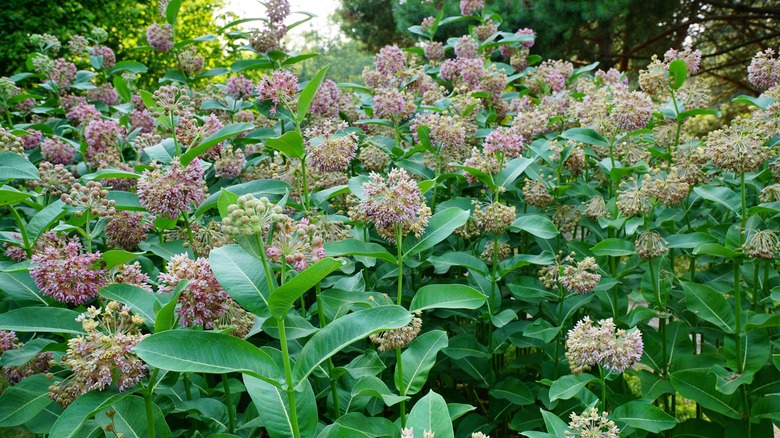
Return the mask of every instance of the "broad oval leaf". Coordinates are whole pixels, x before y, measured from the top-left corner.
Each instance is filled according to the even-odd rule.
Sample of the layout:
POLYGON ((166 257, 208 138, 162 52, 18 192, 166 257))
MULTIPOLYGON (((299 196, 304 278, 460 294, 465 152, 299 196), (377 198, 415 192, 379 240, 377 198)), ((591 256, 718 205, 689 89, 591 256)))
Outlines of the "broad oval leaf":
POLYGON ((319 71, 302 90, 297 103, 297 118, 299 122, 303 121, 316 94, 331 64, 328 64, 319 71))
POLYGON ((416 402, 411 411, 407 420, 407 427, 419 432, 420 437, 424 431, 431 431, 438 438, 454 438, 454 431, 447 405, 443 397, 431 390, 429 393, 416 402))
POLYGON ((335 257, 342 256, 363 256, 372 257, 387 261, 396 265, 397 259, 384 247, 376 243, 372 243, 353 239, 348 239, 335 242, 328 242, 324 244, 325 253, 329 256, 335 257))
POLYGON ((560 233, 550 219, 546 216, 535 214, 526 214, 521 216, 511 223, 510 229, 515 229, 525 231, 532 235, 533 235, 542 239, 551 239, 557 236, 560 233))
POLYGON ((639 401, 632 401, 614 409, 610 416, 614 420, 619 423, 621 422, 633 428, 648 431, 652 433, 658 433, 672 428, 676 426, 677 420, 659 408, 647 402, 639 401))
POLYGON ((734 327, 736 323, 735 317, 731 308, 724 296, 708 286, 701 284, 683 281, 682 284, 685 293, 687 308, 701 318, 715 325, 727 333, 734 333, 734 327))
POLYGON ((410 307, 409 311, 418 311, 438 308, 451 309, 479 309, 485 302, 488 297, 475 289, 469 286, 458 284, 434 284, 424 286, 419 289, 413 298, 410 307))
POLYGON ((592 247, 591 250, 595 256, 604 256, 621 257, 635 254, 635 248, 633 243, 627 240, 615 238, 610 238, 601 241, 592 247))
POLYGON ((707 370, 697 370, 684 370, 675 372, 670 374, 670 380, 676 391, 686 398, 694 401, 702 405, 702 407, 709 409, 734 419, 740 419, 742 408, 738 394, 725 395, 716 389, 716 376, 707 370))
POLYGON ((149 323, 153 325, 155 318, 155 307, 161 305, 155 294, 139 287, 128 284, 111 284, 101 289, 99 294, 105 298, 130 306, 133 310, 133 312, 144 318, 145 322, 149 323))
POLYGON ((84 331, 81 324, 75 320, 81 314, 65 308, 47 307, 24 307, 0 314, 0 330, 4 330, 20 332, 55 333, 83 334, 84 331))
POLYGON ((694 192, 703 198, 721 205, 738 215, 740 214, 741 202, 739 195, 727 187, 721 186, 708 185, 704 186, 699 186, 694 188, 694 192))
POLYGON ((220 129, 206 138, 196 146, 188 149, 181 157, 180 162, 182 166, 186 166, 199 155, 214 146, 230 138, 255 128, 253 124, 249 123, 238 123, 234 124, 228 125, 220 129))
POLYGON ((427 380, 430 371, 436 363, 436 357, 439 351, 448 346, 448 340, 447 333, 441 330, 434 330, 423 334, 414 339, 407 347, 405 351, 401 354, 403 373, 403 382, 400 378, 399 367, 395 368, 395 381, 396 387, 401 395, 413 395, 419 392, 424 386, 427 380))
POLYGON ((467 222, 469 215, 469 211, 462 210, 456 207, 451 207, 437 213, 430 218, 428 225, 424 234, 418 240, 413 234, 403 240, 402 248, 404 252, 404 258, 412 256, 432 247, 449 237, 455 230, 463 225, 467 222))
POLYGON ((270 138, 266 140, 266 146, 279 151, 288 157, 302 159, 304 155, 303 138, 297 131, 290 131, 277 138, 270 138))
POLYGON ((591 382, 597 380, 596 377, 586 373, 563 376, 555 381, 554 381, 549 390, 549 397, 551 402, 561 399, 562 400, 567 400, 573 397, 584 387, 591 382))
POLYGON ((20 382, 13 386, 7 387, 0 397, 0 428, 11 427, 20 425, 32 419, 54 401, 49 396, 49 387, 54 382, 50 379, 47 379, 43 373, 25 378, 20 382))
POLYGON ((210 331, 171 330, 151 335, 138 343, 134 349, 135 353, 150 366, 162 369, 180 372, 197 372, 219 374, 234 372, 241 372, 264 380, 276 385, 283 381, 283 375, 277 363, 266 353, 250 343, 230 335, 210 331))
POLYGON ((406 326, 412 318, 409 312, 402 307, 395 305, 386 305, 362 310, 339 318, 318 331, 304 346, 297 359, 293 371, 293 377, 296 387, 304 380, 323 362, 350 344, 362 339, 373 333, 384 330, 396 329, 406 326))
POLYGON ((263 317, 271 316, 268 307, 268 300, 270 293, 262 262, 247 252, 237 244, 230 244, 212 250, 209 255, 210 265, 217 280, 231 297, 243 307, 258 316, 263 317))
POLYGON ((35 180, 39 180, 40 176, 37 168, 26 158, 11 152, 0 153, 0 181, 18 179, 35 180))
POLYGON ((590 128, 572 128, 565 131, 560 135, 563 138, 596 146, 609 147, 609 143, 601 134, 590 128))
MULTIPOLYGON (((262 380, 245 374, 243 379, 248 393, 257 408, 266 430, 271 438, 293 438, 293 430, 290 418, 290 409, 288 393, 280 388, 262 380)), ((307 437, 314 436, 317 426, 318 417, 316 399, 310 383, 306 380, 303 390, 295 393, 295 402, 300 436, 307 437)))

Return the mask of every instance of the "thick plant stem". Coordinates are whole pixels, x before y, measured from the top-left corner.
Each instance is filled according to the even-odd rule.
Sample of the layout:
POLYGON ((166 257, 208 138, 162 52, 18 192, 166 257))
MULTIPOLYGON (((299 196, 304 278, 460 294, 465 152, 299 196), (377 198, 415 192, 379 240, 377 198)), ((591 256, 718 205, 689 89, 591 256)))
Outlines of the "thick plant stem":
MULTIPOLYGON (((396 305, 402 305, 403 291, 403 265, 402 242, 402 231, 400 225, 396 224, 395 229, 397 252, 398 273, 397 298, 396 305)), ((396 365, 399 378, 399 392, 401 396, 405 396, 405 385, 404 381, 401 349, 400 347, 396 349, 396 365)), ((402 428, 406 426, 406 401, 401 401, 399 406, 400 412, 401 426, 402 428)))
POLYGON ((265 275, 269 291, 269 293, 275 289, 272 274, 269 267, 265 252, 264 244, 259 234, 255 234, 256 239, 258 246, 261 260, 265 273, 265 275))
POLYGON ((154 421, 154 416, 152 396, 151 386, 149 391, 145 392, 144 396, 145 408, 147 420, 147 437, 152 438, 156 438, 156 433, 154 421))
POLYGON ((198 258, 199 256, 194 244, 194 236, 192 230, 190 221, 187 212, 182 212, 182 217, 185 223, 187 231, 190 248, 192 251, 195 258, 198 258))
POLYGON ((236 424, 236 410, 232 398, 228 379, 226 374, 222 374, 222 379, 228 413, 229 427, 228 429, 229 433, 234 433, 236 424))
POLYGON ((32 251, 31 244, 29 240, 29 236, 25 225, 21 217, 18 212, 12 204, 9 204, 8 206, 18 225, 20 232, 21 233, 25 251, 26 251, 28 258, 32 256, 32 251))
MULTIPOLYGON (((334 366, 331 358, 329 358, 327 362, 328 366, 328 370, 335 414, 335 418, 339 418, 341 416, 340 405, 339 401, 336 381, 332 378, 334 366)), ((317 311, 320 325, 320 329, 324 328, 327 324, 323 310, 323 305, 320 297, 321 287, 320 282, 315 285, 316 291, 316 295, 317 311)))
MULTIPOLYGON (((741 280, 741 260, 737 259, 734 263, 734 285, 735 307, 735 318, 736 322, 735 333, 735 340, 737 364, 737 373, 743 374, 742 342, 741 338, 742 324, 742 303, 741 280)), ((739 246, 741 247, 743 243, 743 239, 742 232, 745 228, 747 219, 746 217, 747 211, 746 205, 745 178, 744 172, 740 172, 740 179, 741 213, 741 227, 739 235, 739 246)))
MULTIPOLYGON (((562 330, 564 323, 563 318, 564 306, 565 292, 562 285, 558 284, 559 292, 559 302, 557 320, 558 325, 562 330)), ((555 349, 555 360, 554 379, 557 379, 559 376, 560 352, 560 348, 563 341, 560 330, 555 340, 556 344, 555 349)))
POLYGON ((191 385, 191 383, 189 379, 189 374, 184 372, 183 377, 183 382, 185 390, 185 393, 187 400, 192 400, 191 385))
POLYGON ((278 327, 283 356, 283 364, 285 373, 286 385, 287 386, 286 391, 288 396, 290 421, 294 438, 300 438, 300 434, 297 416, 295 397, 295 389, 293 385, 291 368, 284 318, 277 318, 278 323, 278 327))
POLYGON ((607 397, 606 382, 606 378, 603 368, 599 365, 599 371, 601 383, 601 404, 602 412, 607 412, 607 397))

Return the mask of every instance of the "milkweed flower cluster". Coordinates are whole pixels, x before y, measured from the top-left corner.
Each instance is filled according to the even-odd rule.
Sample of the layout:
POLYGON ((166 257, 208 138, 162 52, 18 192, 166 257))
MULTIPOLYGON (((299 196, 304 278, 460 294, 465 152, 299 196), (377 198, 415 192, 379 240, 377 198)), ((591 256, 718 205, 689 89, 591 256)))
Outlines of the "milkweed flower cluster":
POLYGON ((324 138, 316 138, 309 141, 306 147, 307 159, 307 164, 319 172, 343 172, 347 170, 351 162, 355 157, 358 147, 358 141, 357 136, 353 133, 348 134, 341 134, 329 135, 324 138))
POLYGON ((159 275, 158 279, 161 285, 159 293, 171 293, 181 280, 187 280, 188 284, 181 293, 178 299, 179 306, 177 310, 182 326, 202 326, 206 329, 212 329, 218 318, 226 309, 231 298, 218 282, 213 273, 208 259, 200 257, 195 260, 190 259, 187 254, 180 254, 172 257, 166 266, 166 272, 159 275))
POLYGON ((61 198, 64 203, 79 210, 74 213, 78 217, 82 216, 85 211, 93 217, 107 217, 111 216, 116 212, 115 207, 116 202, 107 198, 109 191, 103 188, 102 184, 96 181, 89 181, 86 186, 79 183, 74 183, 69 194, 62 194, 61 198))
MULTIPOLYGON (((17 366, 3 366, 0 370, 0 393, 1 395, 5 386, 14 385, 29 376, 45 372, 49 369, 54 355, 50 352, 43 352, 36 355, 25 363, 17 366)), ((25 345, 19 341, 14 331, 0 331, 0 356, 7 351, 21 348, 25 345)))
POLYGON ((600 270, 593 257, 587 257, 578 262, 574 258, 575 254, 573 252, 562 259, 560 253, 557 260, 554 264, 542 267, 539 272, 539 280, 549 289, 556 289, 559 282, 567 291, 575 293, 583 294, 591 292, 600 283, 601 275, 594 271, 600 270))
POLYGON ((462 15, 471 15, 475 12, 485 7, 484 0, 460 0, 460 10, 462 15))
POLYGON ((254 92, 254 86, 251 80, 245 78, 243 74, 229 78, 226 83, 225 92, 235 98, 243 98, 251 96, 254 92))
MULTIPOLYGON (((414 435, 413 428, 403 428, 401 432, 401 438, 414 438, 414 435)), ((424 430, 423 434, 423 438, 434 438, 434 433, 435 432, 431 431, 424 430)))
POLYGON ((570 415, 571 420, 568 425, 568 430, 564 431, 564 437, 581 438, 620 438, 620 430, 616 425, 614 421, 608 419, 608 412, 599 413, 597 408, 592 407, 580 415, 576 415, 573 411, 570 415))
POLYGON ((283 261, 290 265, 297 271, 301 271, 325 257, 325 251, 323 247, 323 238, 319 236, 317 227, 304 218, 297 222, 289 218, 285 221, 276 223, 276 228, 273 237, 273 244, 266 249, 267 257, 276 262, 283 261))
POLYGON ((149 45, 159 52, 166 53, 172 49, 174 45, 173 38, 173 27, 169 24, 165 24, 161 25, 157 23, 153 23, 147 30, 146 34, 146 38, 149 45))
POLYGON ((145 170, 138 182, 138 194, 141 205, 150 212, 168 219, 173 219, 189 209, 190 204, 198 204, 203 200, 205 189, 205 183, 203 179, 203 170, 199 160, 195 159, 185 167, 180 166, 178 156, 172 160, 171 165, 164 170, 159 164, 152 170, 145 170))
POLYGON ((47 246, 32 256, 32 266, 30 270, 30 275, 43 294, 61 302, 77 305, 82 304, 95 297, 100 289, 108 283, 106 271, 95 267, 101 256, 100 252, 82 254, 82 245, 77 241, 70 241, 63 248, 58 246, 47 246))
POLYGON ((257 235, 264 236, 268 234, 271 224, 275 222, 285 221, 288 217, 283 214, 283 208, 270 202, 267 197, 255 198, 253 194, 241 195, 237 200, 235 204, 228 205, 228 215, 222 219, 222 230, 227 234, 233 236, 238 236, 242 235, 246 236, 257 235))
POLYGON ((745 241, 740 249, 751 259, 759 258, 769 260, 774 259, 776 254, 780 249, 780 241, 775 231, 768 229, 763 230, 747 230, 742 232, 746 235, 745 241))
POLYGON ((594 326, 590 318, 586 316, 576 324, 574 328, 568 331, 566 342, 567 351, 565 355, 569 362, 569 366, 572 373, 577 374, 588 370, 592 367, 598 365, 612 372, 621 373, 635 365, 641 358, 643 354, 643 344, 642 335, 639 330, 627 331, 623 329, 617 329, 611 317, 598 322, 598 326, 594 326))
POLYGON ((357 207, 357 220, 368 220, 374 224, 379 234, 391 242, 395 242, 396 226, 402 236, 412 232, 416 235, 421 235, 427 225, 431 212, 425 201, 419 188, 404 169, 396 169, 391 170, 386 180, 380 174, 372 172, 370 176, 370 181, 363 183, 362 188, 365 198, 357 207))
POLYGON ((501 233, 512 224, 516 217, 516 207, 503 204, 496 202, 483 206, 477 205, 477 201, 472 201, 475 205, 473 218, 476 223, 477 227, 486 232, 493 233, 501 233))
POLYGON ((500 127, 488 134, 483 143, 483 150, 487 153, 501 153, 508 157, 513 158, 521 156, 525 148, 523 137, 513 128, 500 127))
POLYGON ((420 331, 422 325, 421 313, 418 312, 416 317, 414 317, 407 326, 397 329, 390 330, 370 335, 369 338, 372 343, 377 344, 377 349, 381 352, 393 350, 399 348, 403 348, 407 346, 416 338, 420 331))
POLYGON ((664 239, 657 231, 644 231, 638 235, 635 243, 637 254, 640 259, 650 259, 660 257, 668 252, 668 248, 664 239))
POLYGON ((280 104, 289 105, 298 90, 298 80, 296 75, 289 71, 285 70, 276 70, 270 75, 265 75, 255 89, 260 100, 271 100, 273 104, 270 114, 274 115, 277 111, 276 107, 280 104))
POLYGON ((65 381, 53 383, 49 388, 51 398, 61 405, 66 407, 80 395, 93 390, 102 390, 112 384, 117 386, 119 391, 124 391, 132 387, 148 374, 148 367, 132 350, 146 335, 141 333, 140 327, 145 321, 139 315, 131 313, 131 307, 111 301, 101 310, 92 306, 88 308, 86 313, 80 315, 76 320, 81 323, 86 335, 80 335, 68 341, 68 349, 62 360, 62 364, 74 371, 65 381))
POLYGON ((780 59, 774 58, 775 52, 769 48, 764 51, 757 53, 752 60, 748 68, 748 80, 752 84, 760 89, 769 89, 775 86, 780 80, 780 59))
POLYGON ((772 150, 764 146, 763 138, 748 121, 738 121, 724 128, 712 131, 707 136, 706 141, 708 154, 713 164, 725 170, 737 173, 755 171, 767 159, 772 156, 772 150))
POLYGON ((126 250, 131 250, 146 238, 146 234, 153 226, 152 222, 142 213, 125 210, 120 210, 113 215, 105 227, 105 233, 108 244, 120 247, 126 250))

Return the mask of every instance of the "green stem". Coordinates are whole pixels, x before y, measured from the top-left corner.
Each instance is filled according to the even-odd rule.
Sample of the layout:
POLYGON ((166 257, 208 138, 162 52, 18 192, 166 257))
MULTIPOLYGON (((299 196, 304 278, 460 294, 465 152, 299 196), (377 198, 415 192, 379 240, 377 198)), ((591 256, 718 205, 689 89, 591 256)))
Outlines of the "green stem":
MULTIPOLYGON (((742 327, 742 304, 741 281, 741 259, 736 259, 734 265, 734 280, 735 312, 736 325, 735 336, 735 342, 737 357, 737 370, 738 374, 743 374, 742 345, 741 335, 742 327)), ((741 211, 741 228, 739 234, 739 246, 741 247, 743 243, 743 237, 742 232, 746 226, 746 215, 747 211, 746 206, 745 179, 744 172, 740 172, 740 179, 741 211)))
POLYGON ((92 243, 91 226, 90 222, 91 222, 90 214, 87 209, 84 213, 86 218, 85 225, 85 232, 86 246, 87 252, 92 252, 92 243))
MULTIPOLYGON (((327 362, 330 381, 331 391, 334 406, 335 418, 339 418, 341 415, 340 404, 338 396, 337 383, 333 378, 333 374, 334 366, 331 358, 329 358, 327 362)), ((325 327, 327 324, 323 310, 323 304, 320 296, 321 290, 320 282, 315 285, 316 293, 317 312, 321 329, 325 327)))
MULTIPOLYGON (((402 233, 401 226, 396 223, 395 230, 397 253, 398 273, 397 298, 396 305, 402 305, 403 291, 403 265, 402 242, 402 233)), ((405 396, 405 385, 403 373, 403 366, 402 362, 401 347, 396 348, 396 365, 399 378, 399 391, 401 396, 405 396)), ((401 426, 403 429, 406 425, 406 401, 401 401, 399 406, 400 412, 401 426)))
POLYGON ((156 438, 156 432, 155 428, 154 419, 153 403, 151 391, 144 392, 144 398, 146 414, 147 424, 147 437, 152 438, 156 438))
MULTIPOLYGON (((396 362, 397 370, 399 378, 400 388, 400 395, 405 396, 406 391, 403 373, 402 356, 401 347, 396 348, 396 362)), ((404 428, 406 427, 406 401, 401 401, 399 406, 400 412, 401 427, 404 428)))
POLYGON ((599 371, 601 383, 601 402, 602 412, 607 412, 607 398, 606 377, 604 374, 604 369, 599 365, 599 371))
POLYGON ((191 383, 189 379, 189 374, 184 372, 183 377, 183 383, 185 388, 185 392, 187 400, 192 400, 191 385, 191 383))
POLYGON ((265 251, 264 244, 259 234, 255 234, 257 245, 258 243, 258 249, 260 254, 260 258, 264 269, 268 287, 269 293, 275 290, 272 274, 266 257, 265 251))
POLYGON ((565 292, 562 285, 559 282, 558 286, 559 290, 559 302, 557 320, 557 324, 561 329, 555 340, 556 344, 555 353, 555 362, 554 377, 556 380, 559 376, 560 350, 561 345, 563 341, 561 334, 562 329, 564 324, 563 318, 564 306, 565 292))
POLYGON ((303 202, 304 212, 308 212, 310 203, 307 177, 305 159, 305 155, 301 160, 302 182, 303 188, 303 192, 302 196, 303 202))
POLYGON ((291 367, 285 327, 284 318, 277 318, 278 323, 278 327, 283 356, 283 364, 285 373, 286 385, 287 386, 286 390, 288 398, 290 413, 290 420, 293 431, 293 438, 300 438, 300 434, 295 401, 295 389, 293 385, 291 367))
POLYGON ((26 226, 24 222, 15 207, 11 203, 8 206, 17 223, 17 225, 21 233, 25 251, 26 251, 28 258, 32 256, 32 250, 27 231, 26 226))
POLYGON ((494 233, 493 240, 493 257, 491 281, 491 293, 490 300, 488 303, 488 308, 490 313, 497 312, 497 309, 492 309, 491 303, 496 302, 495 298, 497 286, 498 262, 499 236, 497 233, 494 233))
POLYGON ((187 212, 182 212, 182 217, 185 223, 187 231, 190 248, 192 251, 195 258, 198 258, 199 256, 194 244, 194 237, 189 219, 187 212))
POLYGON ((228 411, 229 426, 228 430, 230 434, 234 433, 236 424, 236 411, 231 394, 229 382, 226 374, 222 374, 222 379, 228 411))

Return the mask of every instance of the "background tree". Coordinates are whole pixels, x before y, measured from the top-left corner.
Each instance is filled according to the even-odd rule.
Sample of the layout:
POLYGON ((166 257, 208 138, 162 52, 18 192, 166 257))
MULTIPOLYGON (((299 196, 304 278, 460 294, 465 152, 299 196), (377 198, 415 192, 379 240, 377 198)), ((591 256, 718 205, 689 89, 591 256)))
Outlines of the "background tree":
MULTIPOLYGON (((686 44, 703 51, 702 74, 717 84, 717 88, 722 95, 755 91, 746 79, 745 68, 754 54, 767 47, 777 48, 780 43, 780 8, 776 0, 760 0, 747 2, 707 0, 607 0, 594 2, 589 0, 486 0, 487 9, 499 13, 504 19, 500 29, 506 32, 529 26, 538 32, 534 51, 550 58, 563 58, 582 64, 598 61, 601 68, 617 67, 635 80, 638 70, 646 66, 654 54, 661 56, 670 48, 680 48, 686 44)), ((370 50, 401 41, 408 27, 419 24, 426 16, 434 16, 443 8, 445 16, 459 15, 458 0, 402 0, 343 0, 339 13, 343 21, 342 28, 350 36, 360 41, 370 50), (392 8, 392 18, 385 12, 392 8)), ((462 35, 468 31, 469 21, 460 21, 441 27, 436 39, 445 40, 450 37, 462 35)))

